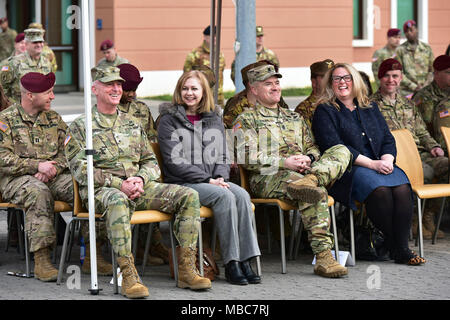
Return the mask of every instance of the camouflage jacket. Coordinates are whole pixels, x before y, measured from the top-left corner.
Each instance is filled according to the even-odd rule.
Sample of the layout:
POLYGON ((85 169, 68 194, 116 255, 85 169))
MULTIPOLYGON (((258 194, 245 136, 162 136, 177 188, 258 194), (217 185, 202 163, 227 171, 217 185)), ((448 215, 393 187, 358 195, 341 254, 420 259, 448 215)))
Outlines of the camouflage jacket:
MULTIPOLYGON (((256 62, 263 60, 267 60, 271 62, 279 67, 280 66, 278 58, 274 52, 270 49, 263 47, 263 48, 260 52, 256 52, 256 62)), ((233 60, 231 67, 231 78, 234 84, 235 80, 235 60, 233 60)))
POLYGON ((44 112, 40 112, 35 118, 27 114, 20 104, 14 104, 0 113, 0 185, 1 191, 15 177, 26 175, 33 175, 38 172, 38 166, 40 162, 51 161, 56 161, 57 175, 68 168, 64 153, 64 141, 66 134, 67 126, 58 113, 52 110, 44 112))
POLYGON ((317 161, 321 155, 318 148, 314 143, 314 139, 308 126, 303 119, 298 113, 279 107, 275 109, 270 109, 258 104, 254 110, 245 111, 237 117, 233 125, 233 133, 237 138, 236 151, 238 164, 243 164, 245 168, 253 174, 264 174, 266 175, 278 170, 288 170, 284 168, 285 159, 293 155, 304 154, 302 155, 312 154, 317 161))
POLYGON ((15 39, 18 33, 14 30, 9 28, 4 32, 0 32, 0 61, 5 59, 9 57, 14 51, 15 49, 14 44, 15 46, 15 39))
MULTIPOLYGON (((192 70, 194 66, 199 66, 203 65, 211 67, 210 60, 210 50, 205 41, 204 41, 202 45, 194 49, 187 55, 183 68, 183 72, 187 72, 192 70)), ((220 52, 219 59, 219 76, 218 99, 218 103, 223 107, 224 103, 223 86, 223 74, 225 67, 225 60, 224 55, 220 52)), ((216 77, 217 80, 217 74, 216 77)))
POLYGON ((426 43, 419 41, 415 48, 407 40, 397 48, 397 58, 403 67, 403 79, 400 84, 401 92, 404 96, 410 95, 415 91, 417 86, 423 87, 431 83, 433 76, 433 70, 432 66, 434 59, 433 53, 431 47, 426 43))
MULTIPOLYGON (((96 104, 92 109, 92 126, 93 148, 95 152, 93 157, 94 167, 94 187, 112 187, 120 190, 123 180, 133 176, 141 176, 145 183, 160 179, 160 169, 147 137, 140 124, 135 121, 129 115, 118 110, 117 114, 109 116, 99 113, 96 104)), ((80 185, 80 195, 85 202, 87 198, 87 159, 85 153, 86 140, 85 133, 85 125, 86 117, 82 115, 76 119, 69 127, 65 143, 65 154, 72 174, 80 185)))
POLYGON ((112 66, 116 66, 115 67, 121 64, 128 63, 130 62, 126 59, 117 55, 115 60, 111 62, 106 60, 106 58, 103 58, 98 62, 96 67, 100 68, 104 68, 112 66))
POLYGON ((25 53, 15 56, 7 60, 7 64, 2 67, 0 76, 0 80, 5 92, 5 95, 9 98, 11 102, 20 102, 21 97, 20 88, 20 78, 27 73, 32 72, 39 72, 45 74, 47 74, 52 71, 52 66, 50 61, 42 54, 40 56, 38 60, 32 59, 26 51, 25 53))
POLYGON ((412 102, 401 95, 398 94, 394 105, 386 98, 381 95, 380 91, 378 91, 370 97, 371 101, 377 103, 380 111, 385 119, 390 130, 407 129, 411 132, 418 148, 419 152, 429 152, 436 147, 441 147, 431 135, 428 131, 420 113, 412 102))
POLYGON ((308 125, 311 130, 312 130, 312 123, 314 112, 317 106, 316 104, 317 98, 317 97, 311 93, 311 95, 309 96, 303 101, 295 108, 295 112, 299 113, 303 118, 304 120, 308 125))
POLYGON ((48 45, 44 45, 42 53, 51 63, 52 67, 52 72, 56 72, 58 68, 56 57, 53 51, 48 45))
POLYGON ((372 58, 372 71, 378 88, 379 86, 378 71, 380 66, 383 61, 390 58, 394 58, 397 56, 396 51, 397 50, 392 50, 386 46, 382 48, 375 51, 372 58))
POLYGON ((444 149, 446 149, 446 145, 440 130, 440 126, 445 126, 450 127, 450 90, 444 90, 438 87, 434 80, 431 84, 421 89, 413 96, 413 100, 421 114, 427 126, 429 131, 437 142, 439 142, 444 149))
MULTIPOLYGON (((231 129, 233 123, 237 116, 244 112, 246 110, 252 110, 256 107, 248 101, 247 95, 247 91, 243 90, 229 99, 228 99, 224 109, 223 118, 224 123, 226 128, 231 129)), ((285 102, 281 96, 279 104, 282 108, 289 109, 289 106, 285 102)))
POLYGON ((148 106, 144 102, 137 100, 135 100, 127 104, 122 104, 118 105, 118 109, 123 112, 128 114, 134 118, 135 118, 137 122, 141 124, 142 127, 145 131, 150 142, 151 143, 157 142, 157 134, 155 124, 152 115, 148 106))

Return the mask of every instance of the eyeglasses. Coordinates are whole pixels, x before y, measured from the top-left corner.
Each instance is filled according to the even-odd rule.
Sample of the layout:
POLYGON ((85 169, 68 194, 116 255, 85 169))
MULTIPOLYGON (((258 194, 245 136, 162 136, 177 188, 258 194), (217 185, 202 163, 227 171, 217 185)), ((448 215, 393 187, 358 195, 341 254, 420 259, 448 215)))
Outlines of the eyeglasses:
POLYGON ((352 81, 352 77, 349 73, 348 75, 340 76, 332 76, 332 81, 336 83, 338 83, 342 80, 343 80, 348 83, 352 81))

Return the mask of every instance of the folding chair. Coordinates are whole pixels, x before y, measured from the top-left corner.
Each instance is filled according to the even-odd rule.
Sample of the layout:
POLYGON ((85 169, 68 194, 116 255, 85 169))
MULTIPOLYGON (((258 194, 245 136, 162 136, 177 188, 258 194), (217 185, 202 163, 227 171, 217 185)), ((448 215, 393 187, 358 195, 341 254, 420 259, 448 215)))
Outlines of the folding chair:
POLYGON ((414 140, 412 134, 406 129, 402 129, 400 130, 394 130, 391 132, 396 141, 397 153, 396 163, 406 174, 411 184, 412 190, 416 194, 418 203, 417 207, 418 213, 418 229, 419 251, 420 256, 424 258, 422 226, 422 212, 424 208, 426 199, 438 198, 443 197, 443 204, 440 211, 440 216, 442 215, 445 199, 446 197, 450 196, 450 184, 424 184, 424 180, 422 162, 414 140), (424 199, 423 207, 420 199, 424 199))
MULTIPOLYGON (((64 260, 65 262, 69 237, 69 233, 73 232, 74 222, 78 221, 89 220, 89 212, 83 207, 79 192, 78 184, 75 179, 73 179, 74 187, 74 203, 73 216, 64 218, 67 224, 62 251, 61 255, 57 281, 58 286, 61 283, 64 266, 64 260)), ((175 256, 175 249, 173 243, 173 237, 172 233, 173 229, 172 224, 172 216, 168 214, 155 210, 143 210, 139 211, 135 211, 130 220, 130 225, 150 224, 149 231, 146 242, 146 247, 144 252, 143 272, 145 267, 146 259, 148 253, 151 235, 151 224, 157 222, 168 221, 169 223, 172 246, 172 255, 175 256)), ((114 293, 118 293, 116 262, 116 258, 114 252, 111 247, 112 255, 112 259, 114 286, 114 293)), ((101 220, 102 214, 95 213, 95 220, 101 220)), ((132 238, 136 248, 137 233, 132 238)))

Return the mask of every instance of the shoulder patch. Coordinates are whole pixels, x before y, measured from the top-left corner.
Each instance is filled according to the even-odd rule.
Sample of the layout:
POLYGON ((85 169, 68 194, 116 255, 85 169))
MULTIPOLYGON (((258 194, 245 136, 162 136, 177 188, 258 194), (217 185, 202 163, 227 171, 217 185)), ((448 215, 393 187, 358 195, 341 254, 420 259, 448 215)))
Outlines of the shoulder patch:
POLYGON ((71 135, 67 135, 67 136, 64 142, 64 146, 66 146, 68 144, 71 139, 71 135))
POLYGON ((6 132, 8 130, 9 126, 3 122, 1 120, 0 123, 0 130, 3 130, 1 131, 6 132))
POLYGON ((238 129, 242 128, 242 126, 239 120, 233 127, 233 131, 237 131, 238 129))
POLYGON ((9 71, 9 66, 5 65, 6 66, 3 66, 1 70, 2 72, 5 71, 9 71))

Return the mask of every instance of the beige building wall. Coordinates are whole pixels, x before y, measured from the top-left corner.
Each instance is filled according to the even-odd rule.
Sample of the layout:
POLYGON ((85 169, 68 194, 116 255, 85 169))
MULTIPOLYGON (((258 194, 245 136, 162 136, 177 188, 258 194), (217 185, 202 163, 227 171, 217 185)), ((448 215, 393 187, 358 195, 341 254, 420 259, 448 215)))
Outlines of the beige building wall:
MULTIPOLYGON (((372 42, 367 46, 355 47, 353 43, 353 0, 256 0, 256 24, 264 26, 265 36, 265 46, 275 51, 280 61, 284 87, 300 87, 309 85, 309 64, 329 57, 335 61, 353 63, 360 69, 370 73, 370 64, 373 51, 385 45, 387 31, 391 26, 391 8, 392 0, 366 0, 373 4, 374 17, 372 42)), ((119 55, 127 58, 140 69, 145 78, 137 93, 143 95, 151 95, 163 93, 171 93, 181 72, 187 53, 202 43, 202 31, 210 22, 210 0, 96 0, 96 19, 103 19, 103 30, 96 30, 96 38, 97 62, 102 56, 98 46, 104 39, 109 38, 115 42, 119 55)), ((427 36, 436 56, 444 52, 450 40, 450 0, 424 0, 428 5, 428 17, 427 36)), ((229 76, 229 69, 234 58, 233 46, 235 38, 235 6, 232 0, 223 0, 221 49, 226 59, 225 90, 235 90, 229 76)))

